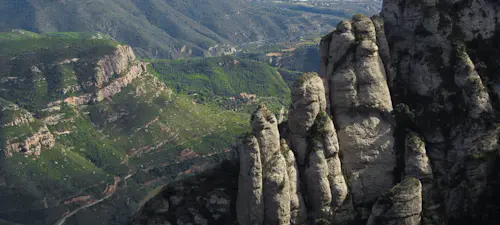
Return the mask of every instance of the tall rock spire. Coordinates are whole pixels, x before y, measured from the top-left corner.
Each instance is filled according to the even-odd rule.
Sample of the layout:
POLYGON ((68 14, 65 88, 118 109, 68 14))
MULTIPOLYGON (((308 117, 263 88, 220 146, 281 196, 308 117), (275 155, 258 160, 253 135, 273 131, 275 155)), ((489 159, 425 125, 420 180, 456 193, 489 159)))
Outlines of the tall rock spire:
POLYGON ((339 146, 336 131, 333 123, 326 111, 325 91, 323 87, 323 82, 317 74, 310 73, 302 76, 296 83, 292 91, 292 102, 289 113, 288 123, 290 131, 290 141, 292 144, 292 148, 302 162, 299 162, 302 176, 305 182, 308 204, 312 210, 311 217, 317 219, 331 219, 335 217, 337 211, 343 204, 347 196, 347 186, 343 177, 341 165, 339 157, 339 146))
POLYGON ((326 57, 322 66, 327 68, 323 78, 329 87, 329 107, 332 114, 337 132, 342 158, 342 164, 349 182, 354 205, 361 205, 366 202, 375 200, 380 193, 393 186, 393 170, 396 164, 396 159, 393 153, 393 133, 394 125, 388 115, 393 109, 384 65, 379 53, 380 49, 377 45, 377 35, 383 43, 383 32, 377 31, 371 19, 362 15, 355 15, 352 21, 344 21, 339 24, 337 30, 322 40, 323 43, 330 42, 326 57))
POLYGON ((258 225, 262 224, 279 225, 291 224, 292 220, 303 222, 305 212, 299 210, 305 210, 302 205, 301 196, 298 196, 297 174, 292 170, 297 166, 286 162, 294 163, 294 159, 285 151, 282 148, 286 150, 287 146, 281 146, 280 136, 276 116, 268 109, 262 105, 253 113, 251 120, 252 128, 252 133, 243 138, 240 150, 240 179, 237 203, 238 208, 237 212, 239 224, 258 225), (291 213, 293 209, 293 218, 291 218, 291 213), (292 173, 290 179, 289 172, 292 173), (293 183, 289 183, 291 179, 293 183))

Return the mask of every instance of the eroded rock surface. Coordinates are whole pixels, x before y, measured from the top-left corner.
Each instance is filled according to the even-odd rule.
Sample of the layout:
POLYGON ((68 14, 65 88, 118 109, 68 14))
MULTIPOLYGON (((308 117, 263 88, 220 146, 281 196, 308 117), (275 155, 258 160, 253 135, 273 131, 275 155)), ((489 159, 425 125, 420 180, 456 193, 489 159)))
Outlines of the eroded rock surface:
POLYGON ((96 64, 96 72, 95 79, 96 83, 95 85, 99 88, 103 88, 105 84, 109 83, 113 79, 115 75, 121 74, 127 71, 130 66, 136 59, 136 57, 131 47, 126 45, 120 45, 112 54, 102 57, 96 64))
POLYGON ((262 181, 263 175, 259 145, 255 136, 251 135, 242 139, 239 147, 240 163, 240 173, 238 187, 237 214, 239 223, 243 225, 250 224, 262 224, 264 219, 263 185, 262 181))
POLYGON ((300 78, 294 85, 291 98, 292 102, 289 110, 288 123, 290 131, 290 138, 291 146, 295 153, 296 153, 298 165, 302 166, 304 165, 307 152, 307 148, 306 137, 309 130, 312 126, 318 113, 326 110, 326 103, 325 92, 322 80, 314 73, 307 73, 300 78))
POLYGON ((290 222, 292 225, 299 224, 304 224, 307 219, 305 202, 304 201, 301 190, 301 182, 299 170, 296 161, 295 156, 293 152, 289 147, 287 142, 285 139, 281 139, 281 151, 285 158, 287 166, 287 170, 289 183, 290 205, 290 222))
POLYGON ((421 220, 420 214, 422 211, 422 187, 420 181, 414 178, 407 178, 387 192, 380 196, 378 200, 373 207, 370 217, 368 220, 367 225, 419 225, 421 220))
POLYGON ((313 219, 333 219, 346 200, 348 192, 346 183, 342 172, 342 168, 339 157, 339 144, 334 124, 330 117, 326 111, 326 94, 324 88, 321 88, 322 81, 318 75, 311 73, 302 76, 294 86, 292 102, 288 122, 291 135, 289 138, 292 145, 292 149, 298 157, 303 157, 304 163, 299 165, 299 169, 305 183, 305 187, 306 191, 304 193, 307 197, 307 204, 311 210, 309 214, 313 219))
MULTIPOLYGON (((376 24, 368 17, 361 15, 356 15, 351 22, 344 21, 340 23, 337 30, 322 40, 323 43, 328 42, 329 53, 321 66, 327 68, 322 76, 329 87, 329 98, 330 110, 333 116, 342 156, 342 164, 351 187, 352 199, 355 205, 360 205, 364 202, 373 201, 379 193, 393 186, 393 170, 396 163, 396 159, 392 152, 394 143, 393 135, 394 125, 388 115, 392 110, 392 104, 384 65, 379 52, 378 42, 385 43, 385 35, 379 30, 383 27, 378 19, 376 24)), ((383 53, 386 61, 388 60, 387 47, 384 43, 383 53)))
MULTIPOLYGON (((498 60, 500 56, 498 44, 498 18, 500 10, 498 2, 486 0, 422 1, 386 0, 383 5, 382 16, 385 22, 385 31, 390 48, 390 68, 396 72, 394 83, 391 87, 395 104, 406 105, 411 112, 412 122, 403 126, 407 128, 418 128, 425 144, 431 167, 406 167, 408 173, 414 173, 419 179, 423 175, 429 178, 431 170, 437 192, 432 197, 435 202, 434 208, 440 208, 444 210, 441 214, 447 218, 449 223, 481 221, 482 213, 477 210, 482 194, 488 187, 487 181, 492 175, 498 149, 498 116, 493 112, 499 109, 498 98, 495 93, 498 81, 498 60)), ((424 213, 423 223, 436 224, 434 220, 424 213)), ((424 197, 426 184, 422 180, 424 187, 424 197)), ((422 159, 415 162, 423 163, 422 159)))
POLYGON ((301 212, 296 211, 301 209, 299 196, 297 196, 297 179, 292 176, 294 184, 290 184, 290 179, 288 171, 293 172, 293 168, 297 166, 286 163, 295 161, 285 151, 288 146, 281 146, 281 142, 278 127, 277 120, 274 114, 264 106, 262 104, 254 113, 251 120, 252 128, 252 132, 242 139, 242 147, 240 147, 240 158, 243 162, 241 165, 238 202, 238 220, 240 224, 291 224, 291 211, 293 210, 294 221, 300 220, 301 212))
POLYGON ((17 152, 26 155, 40 155, 42 150, 48 150, 53 147, 55 143, 55 139, 53 135, 49 130, 44 122, 36 119, 26 110, 1 98, 0 99, 0 132, 2 132, 2 139, 0 143, 0 150, 3 157, 10 157, 17 152))

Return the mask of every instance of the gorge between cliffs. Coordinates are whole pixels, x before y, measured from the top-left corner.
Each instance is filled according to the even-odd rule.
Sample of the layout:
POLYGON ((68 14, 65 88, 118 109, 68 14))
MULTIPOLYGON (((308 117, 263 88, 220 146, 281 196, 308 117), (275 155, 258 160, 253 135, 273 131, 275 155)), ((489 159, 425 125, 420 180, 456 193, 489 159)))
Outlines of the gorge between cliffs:
POLYGON ((489 0, 385 0, 380 15, 370 17, 355 14, 351 21, 341 21, 335 30, 322 38, 320 46, 321 65, 318 74, 306 73, 293 85, 287 118, 282 121, 263 105, 258 107, 251 118, 252 131, 241 137, 237 149, 239 157, 224 163, 219 167, 183 181, 166 186, 158 195, 150 199, 134 217, 131 224, 238 224, 242 225, 285 224, 357 224, 378 225, 498 224, 500 220, 499 120, 500 100, 500 2, 489 0))

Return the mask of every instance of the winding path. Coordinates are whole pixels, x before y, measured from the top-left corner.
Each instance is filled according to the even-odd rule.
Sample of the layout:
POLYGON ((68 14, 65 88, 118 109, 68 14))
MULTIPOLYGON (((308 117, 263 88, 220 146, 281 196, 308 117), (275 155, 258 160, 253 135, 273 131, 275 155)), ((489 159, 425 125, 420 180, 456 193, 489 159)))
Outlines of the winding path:
POLYGON ((113 195, 116 191, 119 183, 133 176, 135 174, 130 174, 123 178, 124 179, 117 177, 115 178, 114 185, 113 183, 114 188, 106 189, 109 190, 105 195, 104 197, 97 200, 92 201, 86 204, 81 206, 70 212, 64 213, 58 220, 52 224, 55 225, 63 225, 67 219, 75 214, 79 211, 83 209, 88 208, 97 204, 113 196, 113 195))

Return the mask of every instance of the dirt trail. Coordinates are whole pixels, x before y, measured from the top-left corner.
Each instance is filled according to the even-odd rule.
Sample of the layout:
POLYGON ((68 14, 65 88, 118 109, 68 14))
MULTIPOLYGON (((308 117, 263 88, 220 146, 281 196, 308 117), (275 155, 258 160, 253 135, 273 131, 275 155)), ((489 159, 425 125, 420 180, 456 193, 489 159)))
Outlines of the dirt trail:
POLYGON ((105 195, 102 198, 88 202, 88 203, 77 208, 70 212, 64 213, 63 216, 62 214, 58 220, 52 224, 55 225, 63 225, 67 219, 75 214, 79 211, 83 209, 88 208, 106 200, 107 199, 113 196, 113 195, 116 191, 119 183, 133 176, 133 174, 128 174, 125 178, 115 177, 114 184, 110 186, 108 186, 104 192, 105 195))

